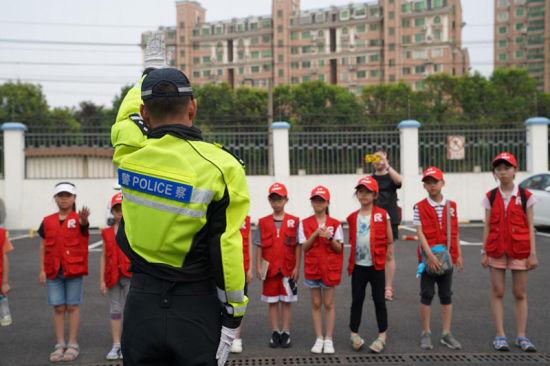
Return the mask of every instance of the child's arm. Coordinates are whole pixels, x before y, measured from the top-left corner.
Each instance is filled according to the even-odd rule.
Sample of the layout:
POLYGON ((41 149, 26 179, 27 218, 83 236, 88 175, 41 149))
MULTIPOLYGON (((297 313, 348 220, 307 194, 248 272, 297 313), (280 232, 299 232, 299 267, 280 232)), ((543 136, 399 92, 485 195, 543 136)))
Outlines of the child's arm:
MULTIPOLYGON (((326 239, 329 239, 331 247, 334 252, 338 253, 342 252, 343 248, 343 231, 341 226, 338 226, 338 227, 335 231, 332 237, 333 238, 329 237, 326 239)), ((330 236, 330 232, 327 231, 330 236)))
POLYGON ((262 262, 262 250, 261 245, 262 244, 254 246, 256 247, 256 264, 256 276, 260 281, 262 277, 261 260, 262 262))
POLYGON ((387 239, 388 237, 387 244, 388 248, 387 249, 386 260, 390 262, 393 258, 394 252, 394 248, 393 244, 394 242, 393 233, 390 220, 387 220, 387 239))
POLYGON ((44 268, 44 240, 42 240, 40 246, 40 263, 39 282, 40 284, 45 285, 46 281, 46 276, 44 268))
POLYGON ((457 234, 457 261, 456 266, 459 272, 462 272, 464 267, 464 265, 461 247, 460 236, 458 232, 457 234))
POLYGON ((533 206, 527 207, 527 219, 529 228, 530 240, 530 254, 527 262, 527 266, 529 270, 534 269, 538 266, 538 259, 536 251, 535 234, 533 219, 534 213, 533 206))
POLYGON ((485 220, 483 234, 483 247, 481 255, 481 265, 485 268, 489 267, 488 266, 488 257, 485 251, 486 244, 490 229, 490 222, 491 210, 486 208, 485 213, 485 220))
POLYGON ((310 250, 313 244, 319 235, 321 231, 321 230, 320 226, 317 230, 314 231, 310 238, 309 238, 304 242, 302 243, 303 251, 306 252, 310 250))
POLYGON ((299 247, 302 245, 298 244, 297 243, 295 250, 296 263, 295 264, 294 269, 291 276, 294 281, 297 282, 299 278, 300 267, 301 261, 301 256, 302 248, 299 247))
POLYGON ((100 265, 100 291, 104 296, 107 292, 107 288, 105 282, 104 274, 105 268, 105 261, 106 263, 105 255, 106 257, 105 243, 103 243, 103 252, 101 256, 100 265))
POLYGON ((0 290, 0 293, 5 296, 7 295, 10 290, 9 279, 9 260, 7 254, 3 253, 3 275, 2 282, 0 290))
POLYGON ((417 225, 417 235, 421 243, 421 248, 427 259, 427 261, 428 267, 434 271, 438 271, 441 265, 436 256, 433 254, 429 245, 426 238, 423 233, 422 229, 422 225, 417 225))
MULTIPOLYGON (((249 233, 248 245, 249 257, 249 261, 252 262, 253 254, 253 241, 251 233, 249 233)), ((252 281, 253 277, 252 267, 252 263, 249 263, 249 269, 247 273, 246 274, 246 279, 245 277, 246 283, 250 283, 252 281)))

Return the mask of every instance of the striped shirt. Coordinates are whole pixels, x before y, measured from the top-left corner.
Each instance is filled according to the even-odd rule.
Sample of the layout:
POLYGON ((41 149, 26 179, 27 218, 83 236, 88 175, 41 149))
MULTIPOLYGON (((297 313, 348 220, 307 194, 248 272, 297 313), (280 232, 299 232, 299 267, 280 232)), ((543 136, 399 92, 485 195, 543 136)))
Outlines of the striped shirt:
MULTIPOLYGON (((439 203, 434 201, 429 197, 427 199, 429 203, 435 210, 437 214, 438 220, 441 224, 442 219, 443 211, 447 202, 447 201, 444 197, 439 203)), ((421 224, 420 216, 418 207, 415 204, 414 208, 413 225, 418 226, 422 225, 421 224)))

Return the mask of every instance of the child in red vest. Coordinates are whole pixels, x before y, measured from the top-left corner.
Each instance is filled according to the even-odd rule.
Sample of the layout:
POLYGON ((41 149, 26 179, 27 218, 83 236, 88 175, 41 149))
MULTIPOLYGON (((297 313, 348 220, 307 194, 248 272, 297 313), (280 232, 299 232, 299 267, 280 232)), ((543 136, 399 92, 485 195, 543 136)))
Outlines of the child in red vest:
POLYGON ((122 193, 116 193, 111 200, 111 211, 113 218, 113 225, 106 228, 101 231, 103 242, 103 253, 100 264, 100 291, 104 296, 108 293, 110 304, 110 314, 113 345, 111 350, 106 356, 106 360, 114 360, 122 358, 121 345, 122 316, 127 296, 129 291, 131 274, 130 271, 130 261, 119 247, 115 240, 117 231, 122 218, 122 193))
POLYGON ((261 300, 269 304, 269 316, 273 332, 268 346, 274 348, 278 347, 287 348, 291 346, 290 330, 291 320, 291 304, 297 301, 297 284, 301 254, 301 249, 297 244, 297 231, 299 223, 299 218, 285 212, 284 208, 288 201, 288 193, 286 187, 280 183, 274 183, 269 189, 269 201, 274 213, 260 219, 258 223, 260 234, 260 240, 256 253, 256 270, 258 278, 263 279, 263 287, 261 300), (282 329, 279 320, 282 316, 282 329))
POLYGON ((361 206, 360 210, 354 212, 348 216, 349 233, 351 248, 349 259, 348 274, 352 276, 352 301, 350 317, 351 340, 353 349, 358 351, 365 342, 358 334, 361 318, 366 286, 370 281, 373 301, 375 308, 379 334, 377 338, 369 347, 372 352, 379 353, 384 350, 386 343, 386 332, 388 325, 385 298, 385 268, 387 254, 393 243, 393 238, 391 221, 387 211, 373 204, 380 190, 377 181, 369 175, 359 180, 355 188, 355 194, 361 206))
POLYGON ((301 222, 299 230, 299 241, 302 245, 304 252, 304 267, 305 283, 310 289, 313 324, 317 339, 311 349, 312 353, 322 353, 331 354, 335 352, 333 342, 333 334, 335 318, 334 297, 334 289, 340 282, 343 263, 343 231, 339 221, 329 216, 328 209, 330 198, 330 191, 325 186, 317 186, 311 191, 310 199, 314 214, 301 222), (325 309, 326 332, 324 338, 322 330, 322 308, 323 304, 325 309))
MULTIPOLYGON (((247 295, 248 285, 252 280, 253 276, 250 264, 250 260, 252 247, 251 224, 251 220, 250 216, 246 216, 245 221, 241 227, 240 232, 242 237, 243 249, 243 255, 245 274, 245 278, 246 282, 245 287, 245 295, 247 295)), ((241 336, 242 326, 242 321, 241 324, 237 330, 235 339, 233 341, 230 351, 232 353, 242 353, 242 340, 241 336)))
POLYGON ((40 264, 39 282, 43 285, 47 285, 48 301, 49 305, 53 307, 55 331, 57 342, 50 356, 50 362, 72 361, 78 357, 80 351, 77 339, 80 317, 80 311, 79 306, 82 302, 83 288, 83 276, 88 275, 89 209, 84 206, 77 214, 75 205, 76 193, 76 188, 74 184, 67 182, 60 182, 55 187, 54 198, 59 211, 44 218, 38 231, 43 240, 40 247, 40 264), (69 319, 69 343, 65 344, 64 326, 66 313, 69 319))
POLYGON ((441 307, 443 332, 440 343, 452 349, 462 349, 461 345, 451 333, 452 307, 452 285, 453 263, 460 272, 463 268, 463 264, 458 231, 457 207, 455 202, 444 198, 441 191, 445 183, 442 171, 435 167, 430 167, 424 171, 422 180, 425 189, 428 193, 428 197, 415 205, 413 222, 417 229, 417 234, 421 243, 418 252, 419 260, 425 259, 426 269, 421 272, 421 299, 420 312, 423 331, 421 335, 420 345, 421 349, 433 349, 430 324, 431 316, 431 304, 435 291, 435 284, 437 284, 441 307), (436 257, 436 250, 441 248, 444 256, 436 257))
POLYGON ((515 303, 517 334, 515 344, 525 352, 536 352, 536 348, 526 336, 527 314, 528 310, 527 299, 527 285, 528 271, 538 266, 533 221, 533 206, 536 202, 534 196, 527 190, 515 185, 514 180, 518 167, 516 159, 512 154, 504 152, 498 155, 492 162, 493 172, 500 183, 499 187, 488 192, 483 202, 485 210, 484 245, 481 262, 484 267, 490 267, 492 288, 491 297, 491 307, 496 329, 496 336, 493 342, 494 349, 498 351, 509 351, 509 346, 504 332, 503 317, 503 298, 505 291, 505 274, 507 268, 512 271, 512 284, 515 303))
POLYGON ((13 250, 13 246, 10 241, 8 232, 4 228, 0 228, 0 278, 1 282, 0 293, 0 326, 8 326, 12 324, 12 319, 9 307, 8 298, 7 296, 10 290, 9 279, 9 260, 7 254, 13 250))

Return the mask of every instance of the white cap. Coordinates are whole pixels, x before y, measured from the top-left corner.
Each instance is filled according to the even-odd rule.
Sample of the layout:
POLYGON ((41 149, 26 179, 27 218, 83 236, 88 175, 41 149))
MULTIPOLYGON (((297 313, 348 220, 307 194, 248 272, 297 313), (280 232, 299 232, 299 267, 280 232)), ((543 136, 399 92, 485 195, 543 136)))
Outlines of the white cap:
POLYGON ((59 182, 55 187, 54 196, 62 192, 66 192, 76 195, 76 188, 74 184, 69 182, 59 182))

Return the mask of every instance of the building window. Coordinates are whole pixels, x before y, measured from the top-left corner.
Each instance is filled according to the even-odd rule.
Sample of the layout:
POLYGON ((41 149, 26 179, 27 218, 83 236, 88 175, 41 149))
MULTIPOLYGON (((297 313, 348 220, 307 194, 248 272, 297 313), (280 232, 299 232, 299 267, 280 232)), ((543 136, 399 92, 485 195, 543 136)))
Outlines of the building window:
POLYGON ((349 28, 346 27, 342 28, 342 33, 343 35, 347 35, 348 33, 348 29, 349 28))
POLYGON ((509 18, 509 13, 506 11, 502 12, 499 12, 497 18, 499 22, 507 21, 509 18))
POLYGON ((284 69, 278 69, 278 77, 284 77, 284 69))
POLYGON ((366 62, 366 56, 360 56, 356 57, 356 64, 365 64, 366 62))
POLYGON ((254 31, 258 29, 258 23, 254 22, 255 23, 250 23, 249 26, 250 30, 254 31))
POLYGON ((427 51, 425 50, 414 50, 413 53, 412 58, 415 59, 426 59, 427 57, 427 51))
POLYGON ((441 18, 440 16, 436 16, 434 19, 434 24, 440 24, 441 22, 441 18))
POLYGON ((298 69, 299 67, 299 62, 291 62, 291 68, 294 69, 298 69))
POLYGON ((310 53, 311 51, 311 46, 303 46, 302 49, 302 53, 305 54, 310 53))
POLYGON ((519 17, 524 16, 525 14, 525 8, 523 7, 518 7, 516 10, 516 16, 519 17))
POLYGON ((210 77, 211 75, 211 71, 209 70, 204 70, 203 73, 203 77, 210 77))
POLYGON ((304 39, 311 39, 311 32, 309 31, 303 31, 301 34, 301 38, 304 39))
POLYGON ((423 65, 417 65, 419 66, 415 66, 415 74, 421 74, 425 72, 425 66, 423 65))
POLYGON ((277 9, 277 16, 278 18, 282 18, 283 16, 283 10, 279 9, 278 11, 277 9))
POLYGON ((325 80, 325 76, 322 74, 321 74, 318 76, 318 80, 324 82, 325 80))
POLYGON ((501 7, 505 7, 509 6, 509 0, 498 0, 498 6, 501 7))
POLYGON ((439 48, 437 49, 432 49, 431 52, 431 56, 432 58, 436 58, 443 57, 444 52, 443 49, 439 48))
POLYGON ((395 75, 390 75, 389 77, 389 81, 391 82, 395 82, 396 80, 396 79, 395 75))
POLYGON ((499 57, 499 61, 507 61, 508 58, 506 53, 500 53, 498 59, 499 57))
POLYGON ((200 64, 200 58, 198 57, 194 57, 193 60, 193 64, 198 65, 196 64, 200 64))
POLYGON ((180 57, 185 57, 185 50, 180 50, 180 57))
POLYGON ((403 13, 407 13, 411 12, 411 3, 404 3, 403 5, 402 3, 401 9, 403 13))
POLYGON ((402 42, 403 44, 407 44, 411 43, 411 36, 409 35, 406 35, 402 36, 402 42))
POLYGON ((298 48, 299 47, 291 47, 291 54, 293 55, 297 55, 299 53, 298 48))
POLYGON ((394 11, 390 11, 389 14, 389 19, 391 20, 395 19, 395 13, 394 11))
POLYGON ((263 35, 262 37, 262 41, 263 43, 267 43, 271 42, 271 35, 263 35))
POLYGON ((426 10, 426 1, 424 0, 422 0, 415 3, 414 4, 414 10, 417 11, 422 11, 426 10))
POLYGON ((438 29, 433 31, 434 39, 437 41, 441 41, 442 39, 442 31, 438 29))
POLYGON ((283 31, 283 27, 282 25, 278 25, 277 27, 277 31, 278 33, 282 33, 283 31))
POLYGON ((344 57, 344 58, 341 59, 341 65, 347 65, 348 63, 348 59, 344 57))
POLYGON ((380 54, 372 54, 370 57, 370 62, 376 62, 380 61, 380 54))
POLYGON ((499 27, 499 34, 506 34, 508 31, 508 27, 504 26, 500 26, 502 27, 499 27))
POLYGON ((370 75, 372 77, 380 77, 381 73, 380 74, 380 70, 371 70, 370 75))
POLYGON ((359 33, 364 33, 366 31, 366 27, 365 24, 360 24, 362 25, 357 25, 356 28, 356 32, 359 33))
POLYGON ((325 65, 325 60, 322 59, 318 61, 318 66, 320 67, 324 67, 325 65))
POLYGON ((521 50, 519 50, 515 52, 515 58, 523 58, 525 56, 525 52, 521 50))
POLYGON ((217 54, 216 57, 217 62, 222 62, 223 60, 223 54, 217 54))
POLYGON ((199 72, 201 71, 193 71, 193 77, 196 78, 200 78, 201 73, 199 72))
POLYGON ((515 42, 518 44, 523 44, 525 42, 525 38, 522 36, 518 36, 520 37, 516 37, 515 42))
POLYGON ((389 30, 389 35, 393 36, 394 34, 395 36, 395 29, 394 27, 390 27, 389 30))
POLYGON ((524 24, 522 23, 516 23, 515 25, 515 29, 519 31, 520 30, 523 28, 524 28, 524 24))
POLYGON ((376 31, 380 29, 380 25, 377 23, 371 23, 369 27, 370 31, 376 31))
POLYGON ((390 59, 389 62, 389 66, 391 67, 395 67, 396 64, 395 59, 390 59))
POLYGON ((238 51, 238 59, 240 60, 244 59, 244 51, 238 51))
POLYGON ((357 70, 356 76, 357 74, 357 78, 365 78, 366 76, 366 71, 362 70, 358 71, 357 70))
POLYGON ((251 58, 254 59, 258 59, 260 55, 260 52, 258 51, 252 51, 251 54, 251 58))
POLYGON ((272 24, 272 23, 271 19, 265 19, 264 21, 263 19, 262 26, 264 28, 271 28, 272 24))
POLYGON ((411 71, 410 67, 403 67, 402 70, 402 74, 404 75, 408 75, 412 72, 411 71))
POLYGON ((296 77, 292 77, 291 79, 291 83, 293 84, 297 84, 299 83, 299 79, 296 77))
POLYGON ((294 31, 292 31, 290 36, 291 40, 297 40, 298 38, 298 32, 294 31))
POLYGON ((498 43, 498 47, 501 48, 506 48, 508 45, 508 41, 506 40, 499 40, 498 43))
POLYGON ((408 28, 410 25, 410 20, 408 19, 402 19, 401 24, 402 27, 404 28, 408 28))
POLYGON ((262 57, 265 58, 271 58, 272 56, 272 50, 270 49, 266 50, 263 50, 262 53, 262 57))
POLYGON ((238 70, 240 75, 244 74, 244 67, 239 67, 239 69, 238 70))
POLYGON ((270 64, 264 64, 263 66, 263 70, 266 71, 271 71, 272 69, 272 65, 270 64))
POLYGON ((218 77, 219 76, 223 76, 223 69, 218 69, 217 72, 218 77))
POLYGON ((211 61, 211 57, 209 56, 203 56, 202 58, 202 62, 205 63, 210 63, 211 61))
POLYGON ((341 10, 339 16, 340 20, 348 20, 350 18, 350 14, 348 10, 341 10))
POLYGON ((418 33, 416 34, 415 35, 415 43, 421 43, 425 41, 425 34, 423 33, 418 33))
POLYGON ((284 63, 284 55, 280 54, 279 56, 278 54, 278 62, 282 63, 283 61, 284 63))
POLYGON ((311 62, 309 61, 303 61, 302 64, 302 68, 309 69, 311 66, 311 62))
POLYGON ((259 38, 257 37, 252 37, 250 40, 250 44, 253 45, 257 45, 259 42, 259 38))
POLYGON ((258 73, 260 71, 260 67, 258 66, 252 66, 251 68, 251 72, 254 73, 258 73))
POLYGON ((425 84, 426 83, 422 80, 420 81, 415 82, 415 90, 421 91, 424 90, 425 84))
POLYGON ((425 24, 425 18, 415 18, 415 26, 424 26, 425 24))
POLYGON ((432 4, 432 8, 435 9, 441 8, 445 5, 444 4, 443 0, 433 0, 432 4))

